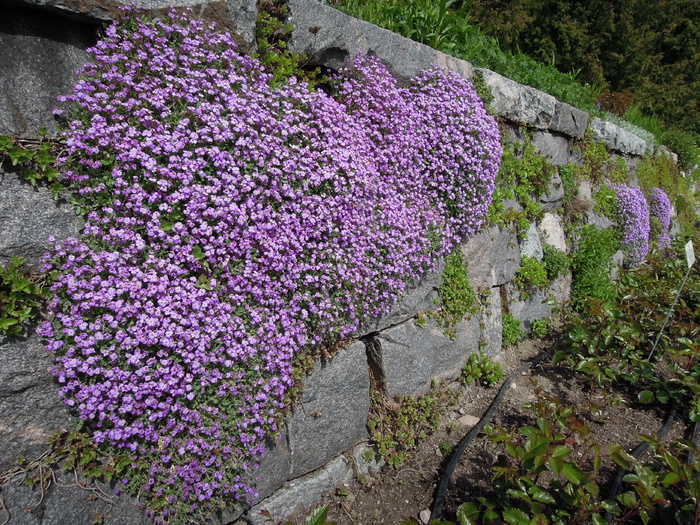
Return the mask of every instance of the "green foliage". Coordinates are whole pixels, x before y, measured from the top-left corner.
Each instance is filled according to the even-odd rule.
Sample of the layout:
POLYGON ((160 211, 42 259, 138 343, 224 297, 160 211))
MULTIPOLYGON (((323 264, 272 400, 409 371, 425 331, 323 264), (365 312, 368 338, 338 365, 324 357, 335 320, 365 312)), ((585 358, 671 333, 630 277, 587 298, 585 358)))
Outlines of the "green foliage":
POLYGON ((291 77, 296 77, 308 81, 311 88, 327 80, 318 68, 308 71, 304 69, 308 61, 306 56, 291 53, 288 49, 288 41, 291 36, 293 27, 285 21, 289 10, 285 0, 258 0, 258 17, 256 22, 257 52, 251 56, 258 59, 266 69, 273 74, 272 86, 281 86, 291 77))
POLYGON ((543 318, 532 322, 530 329, 530 338, 543 338, 549 334, 551 330, 552 324, 552 318, 543 318))
POLYGON ((454 338, 455 332, 455 325, 466 316, 477 312, 477 300, 476 295, 469 282, 467 263, 459 247, 446 257, 442 284, 438 291, 440 299, 440 310, 437 315, 438 323, 445 329, 447 334, 454 338))
POLYGON ((597 183, 601 182, 606 173, 606 169, 610 160, 610 155, 604 143, 593 140, 591 132, 587 131, 582 147, 582 165, 578 167, 576 177, 582 180, 588 180, 597 183))
POLYGON ((685 171, 692 170, 696 165, 700 164, 700 151, 699 142, 700 135, 681 131, 676 129, 665 132, 662 137, 662 142, 678 155, 678 162, 681 169, 685 171))
POLYGON ((466 384, 471 384, 476 383, 486 387, 491 387, 503 379, 504 375, 501 365, 492 361, 482 350, 471 354, 461 373, 460 380, 466 384))
POLYGON ((578 195, 578 186, 576 182, 576 167, 571 164, 567 164, 559 166, 559 173, 564 189, 564 201, 563 205, 566 207, 568 205, 572 198, 578 195))
POLYGON ((535 257, 523 256, 521 260, 521 265, 516 274, 513 280, 513 284, 520 290, 523 296, 527 296, 529 291, 533 288, 545 288, 549 283, 545 267, 535 257))
POLYGON ((562 73, 547 60, 539 62, 521 53, 501 50, 498 39, 487 35, 478 27, 470 23, 469 3, 452 0, 382 0, 371 2, 360 0, 340 0, 334 3, 338 8, 350 14, 470 62, 477 67, 493 70, 520 83, 531 86, 551 94, 558 99, 588 111, 595 111, 596 92, 588 86, 582 86, 575 81, 576 73, 562 73))
POLYGON ((521 152, 517 150, 518 145, 512 144, 505 148, 502 158, 492 202, 487 219, 488 223, 503 226, 513 221, 519 230, 528 230, 530 222, 540 220, 544 214, 538 198, 545 193, 553 175, 555 169, 544 156, 538 154, 528 139, 521 152), (506 211, 503 204, 503 199, 517 200, 523 209, 519 212, 512 209, 506 211))
POLYGON ((618 206, 617 193, 614 189, 607 185, 603 184, 598 189, 593 195, 594 203, 594 210, 601 215, 608 218, 613 221, 616 221, 618 216, 618 206))
POLYGON ((10 161, 13 167, 17 167, 20 176, 34 187, 40 181, 46 183, 56 199, 64 188, 59 181, 59 173, 56 167, 56 156, 60 147, 59 143, 46 137, 46 130, 42 128, 38 132, 40 139, 22 139, 5 136, 0 136, 0 164, 6 160, 10 161))
POLYGON ((571 264, 570 257, 563 251, 549 244, 543 244, 543 258, 542 262, 545 270, 548 281, 554 281, 558 276, 568 272, 571 264))
POLYGON ((613 229, 606 229, 598 231, 594 226, 588 225, 583 228, 577 250, 572 257, 573 282, 572 291, 572 301, 576 309, 582 309, 587 298, 602 299, 606 300, 613 298, 616 294, 616 289, 610 277, 611 265, 611 259, 619 248, 619 240, 616 233, 613 229))
POLYGON ((508 313, 504 312, 502 315, 502 343, 503 347, 514 345, 521 341, 524 335, 521 325, 521 322, 508 313))
POLYGON ((9 265, 5 268, 0 267, 0 334, 15 336, 21 335, 24 322, 35 318, 40 314, 40 310, 46 299, 48 291, 43 288, 42 280, 36 276, 31 275, 24 267, 25 260, 14 256, 9 265))
POLYGON ((367 424, 371 439, 376 448, 379 455, 391 468, 398 468, 408 460, 410 452, 423 440, 437 430, 444 407, 453 400, 453 395, 449 390, 433 390, 427 394, 418 397, 398 396, 389 401, 383 394, 377 393, 371 397, 370 412, 367 424))
POLYGON ((508 523, 516 524, 545 523, 605 523, 600 514, 599 489, 593 475, 601 467, 602 457, 600 446, 593 438, 587 423, 576 415, 572 407, 563 405, 558 399, 547 394, 534 381, 536 401, 526 405, 532 412, 537 425, 520 427, 517 431, 511 431, 499 426, 489 435, 489 440, 500 447, 500 452, 493 468, 495 474, 492 493, 468 503, 464 510, 468 519, 462 523, 501 523, 501 516, 508 523))

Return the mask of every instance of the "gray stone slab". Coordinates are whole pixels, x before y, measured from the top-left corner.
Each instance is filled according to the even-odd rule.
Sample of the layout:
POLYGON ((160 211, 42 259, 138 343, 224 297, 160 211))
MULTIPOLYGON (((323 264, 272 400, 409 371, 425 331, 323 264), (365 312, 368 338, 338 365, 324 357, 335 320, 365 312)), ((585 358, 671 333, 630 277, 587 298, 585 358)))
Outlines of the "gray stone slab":
POLYGON ((567 251, 566 235, 561 224, 561 220, 560 216, 552 213, 545 213, 538 226, 538 230, 540 234, 540 238, 544 244, 548 244, 565 252, 567 251))
POLYGON ((40 456, 45 450, 49 437, 59 430, 73 428, 75 417, 69 414, 58 393, 58 387, 48 369, 53 365, 53 358, 45 349, 39 337, 32 332, 28 337, 9 337, 0 342, 0 472, 12 465, 19 456, 32 460, 40 456))
POLYGON ((495 287, 490 289, 490 293, 480 315, 481 337, 481 341, 484 352, 489 356, 493 356, 499 353, 502 348, 502 308, 501 287, 495 287))
POLYGON ((287 428, 284 425, 279 434, 276 438, 268 437, 265 444, 265 454, 258 468, 249 478, 251 481, 251 486, 258 494, 258 500, 264 499, 275 491, 291 478, 291 452, 289 448, 287 428))
POLYGON ((531 137, 532 143, 538 153, 548 158, 551 164, 558 166, 568 163, 569 140, 566 136, 556 133, 552 133, 548 131, 533 131, 531 137))
POLYGON ((570 300, 573 280, 571 272, 566 273, 558 276, 552 283, 549 289, 553 299, 557 305, 561 305, 565 302, 570 300))
POLYGON ((521 256, 533 257, 540 261, 543 259, 543 251, 536 223, 531 223, 520 242, 520 248, 521 256))
POLYGON ((315 0, 291 0, 287 3, 290 13, 288 21, 294 28, 289 44, 290 51, 308 56, 310 65, 321 65, 337 69, 348 59, 353 59, 359 51, 376 55, 386 63, 389 70, 398 80, 405 81, 414 77, 422 70, 435 66, 456 72, 465 78, 472 79, 474 69, 470 63, 442 53, 429 47, 345 14, 329 6, 320 3, 315 0))
POLYGON ((555 112, 551 126, 552 130, 583 140, 590 118, 589 114, 566 103, 556 100, 555 112))
POLYGON ((85 49, 95 43, 96 26, 60 18, 51 13, 15 6, 3 5, 0 20, 0 134, 21 137, 35 137, 38 129, 43 127, 53 133, 57 125, 51 111, 58 106, 57 97, 71 93, 77 78, 75 71, 89 60, 85 49))
POLYGON ((647 142, 630 132, 621 128, 615 124, 607 121, 604 121, 596 117, 592 121, 589 126, 593 133, 594 140, 603 142, 611 149, 622 153, 640 156, 644 155, 647 149, 647 142))
POLYGON ((456 377, 466 361, 469 354, 478 349, 479 337, 478 321, 476 317, 468 321, 461 321, 455 326, 456 337, 452 339, 444 333, 444 329, 437 326, 434 320, 428 320, 426 326, 419 326, 412 320, 378 333, 375 340, 379 343, 380 363, 386 393, 390 396, 423 394, 427 391, 433 378, 440 378, 456 377))
POLYGON ((465 243, 462 247, 462 251, 468 264, 469 281, 475 289, 481 290, 489 289, 494 286, 499 286, 513 279, 520 266, 521 258, 516 234, 508 229, 503 229, 493 226, 481 231, 465 243))
POLYGON ((304 381, 304 392, 300 403, 294 409, 287 422, 291 455, 291 469, 290 478, 296 478, 320 467, 336 456, 367 438, 366 422, 369 410, 369 374, 364 342, 355 342, 335 356, 330 361, 322 360, 318 362, 314 370, 304 381))
POLYGON ((549 291, 540 289, 533 289, 528 291, 528 296, 524 298, 521 292, 511 283, 507 283, 504 288, 506 292, 509 313, 515 318, 521 321, 525 330, 529 331, 534 321, 546 318, 552 316, 552 306, 545 303, 549 301, 549 291))
POLYGON ((419 313, 435 309, 436 302, 439 298, 438 290, 442 284, 442 278, 445 266, 445 262, 442 257, 436 264, 435 270, 424 275, 410 285, 402 297, 392 306, 390 311, 385 315, 365 323, 350 336, 359 338, 369 334, 404 322, 414 317, 419 313))
POLYGON ((60 469, 54 469, 56 483, 52 483, 43 495, 38 488, 31 489, 21 484, 21 478, 16 478, 2 486, 2 495, 10 517, 9 523, 13 525, 93 525, 96 515, 102 515, 104 525, 150 525, 154 523, 140 508, 135 499, 125 494, 116 495, 112 486, 105 483, 96 484, 80 476, 76 478, 73 472, 65 472, 60 469), (100 497, 94 498, 95 491, 85 489, 89 487, 100 487, 100 497), (85 488, 78 485, 85 482, 85 488))
POLYGON ((296 513, 307 509, 317 503, 325 493, 352 479, 352 470, 349 462, 346 458, 341 456, 332 461, 321 469, 306 476, 291 481, 286 484, 278 491, 255 506, 246 513, 246 518, 252 525, 266 525, 270 523, 269 518, 260 511, 267 511, 272 515, 274 524, 296 513))
POLYGON ((497 115, 516 122, 539 129, 550 129, 552 124, 555 110, 555 98, 532 87, 522 85, 488 69, 477 68, 494 97, 490 105, 490 110, 497 115))
POLYGON ((78 236, 82 226, 82 220, 77 216, 73 207, 63 200, 56 201, 51 192, 45 187, 33 187, 27 182, 22 180, 14 173, 4 173, 0 167, 0 265, 5 266, 13 256, 26 258, 26 268, 35 273, 42 273, 42 257, 54 247, 47 239, 52 235, 59 241, 78 236))

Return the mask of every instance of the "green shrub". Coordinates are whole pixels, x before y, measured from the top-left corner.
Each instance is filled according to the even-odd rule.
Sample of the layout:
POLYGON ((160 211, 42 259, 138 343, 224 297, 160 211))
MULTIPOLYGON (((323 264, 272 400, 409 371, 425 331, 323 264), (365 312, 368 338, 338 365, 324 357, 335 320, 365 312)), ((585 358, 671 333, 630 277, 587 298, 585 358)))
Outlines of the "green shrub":
POLYGON ((466 384, 478 383, 483 386, 488 387, 492 386, 502 380, 504 376, 503 370, 500 364, 494 362, 481 350, 471 354, 461 373, 460 380, 466 384))
POLYGON ((572 198, 578 195, 578 186, 576 182, 576 167, 571 164, 567 164, 559 166, 559 173, 564 189, 564 201, 563 205, 566 207, 572 198))
POLYGON ((514 345, 521 341, 524 334, 520 321, 509 314, 504 312, 502 316, 502 343, 503 347, 514 345))
POLYGON ((526 296, 531 288, 543 288, 547 286, 549 282, 546 270, 542 264, 535 257, 523 256, 521 260, 521 266, 514 277, 513 282, 518 289, 522 292, 523 296, 526 296))
POLYGON ((614 189, 607 185, 601 185, 597 191, 593 194, 594 204, 594 210, 601 215, 613 221, 617 221, 618 211, 618 206, 617 193, 614 189))
POLYGON ((616 288, 610 277, 611 265, 611 259, 619 248, 619 240, 615 231, 610 229, 597 230, 593 225, 586 225, 582 231, 582 236, 578 244, 578 250, 573 254, 572 261, 573 274, 572 301, 576 309, 582 308, 585 301, 588 297, 608 300, 616 295, 616 288))
POLYGON ((446 257, 446 263, 443 275, 443 281, 438 291, 440 299, 440 310, 437 316, 438 323, 446 330, 446 335, 455 336, 455 325, 469 314, 477 313, 477 297, 469 281, 467 264, 459 247, 446 257))
POLYGON ((698 145, 699 140, 697 135, 691 133, 678 130, 672 130, 663 134, 662 138, 662 142, 678 155, 678 162, 681 169, 685 171, 693 169, 695 165, 700 164, 700 149, 698 145))
POLYGON ((543 246, 543 258, 542 262, 546 272, 547 278, 550 282, 557 278, 560 275, 565 273, 569 270, 571 262, 567 253, 551 245, 545 243, 543 246))
POLYGON ((44 290, 38 277, 31 275, 24 267, 25 259, 14 257, 6 268, 0 267, 0 334, 17 336, 22 333, 23 323, 38 316, 45 300, 47 290, 44 290))

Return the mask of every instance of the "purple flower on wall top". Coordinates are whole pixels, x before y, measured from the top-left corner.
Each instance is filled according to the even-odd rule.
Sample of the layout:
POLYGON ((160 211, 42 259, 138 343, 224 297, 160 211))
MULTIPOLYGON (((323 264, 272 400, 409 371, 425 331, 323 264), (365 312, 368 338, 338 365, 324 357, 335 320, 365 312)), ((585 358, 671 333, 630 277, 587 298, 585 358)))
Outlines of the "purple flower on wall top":
POLYGON ((646 198, 641 190, 621 184, 610 184, 616 193, 618 208, 618 220, 621 233, 621 243, 629 258, 628 267, 634 267, 644 262, 649 251, 650 227, 649 208, 646 198))
POLYGON ((652 223, 652 229, 654 236, 654 240, 658 249, 664 249, 670 247, 671 241, 669 233, 671 220, 671 203, 669 197, 662 188, 652 188, 649 193, 649 203, 650 217, 657 220, 659 224, 652 223))
POLYGON ((55 374, 67 402, 93 430, 96 441, 138 457, 140 470, 127 482, 160 522, 203 521, 217 497, 256 497, 248 484, 263 453, 264 437, 275 430, 290 385, 292 357, 306 348, 347 336, 364 320, 384 314, 412 281, 427 271, 462 238, 477 231, 486 216, 502 151, 497 126, 465 79, 437 69, 424 72, 407 88, 399 88, 379 60, 362 55, 337 76, 335 98, 293 80, 276 89, 258 62, 238 52, 230 35, 172 13, 156 21, 144 21, 128 9, 129 18, 106 29, 71 96, 64 97, 76 107, 64 136, 68 148, 62 162, 87 218, 82 237, 58 245, 45 266, 54 277, 53 319, 40 328, 48 348, 56 354, 55 374))

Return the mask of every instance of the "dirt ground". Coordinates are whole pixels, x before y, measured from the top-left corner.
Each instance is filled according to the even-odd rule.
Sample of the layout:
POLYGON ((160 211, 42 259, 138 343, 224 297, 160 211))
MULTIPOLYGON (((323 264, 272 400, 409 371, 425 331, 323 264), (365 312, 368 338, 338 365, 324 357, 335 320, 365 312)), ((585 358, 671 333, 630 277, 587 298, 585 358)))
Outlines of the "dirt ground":
MULTIPOLYGON (((463 423, 472 415, 475 421, 484 415, 501 384, 491 388, 473 386, 465 388, 461 397, 455 405, 447 407, 438 431, 418 446, 406 464, 397 469, 383 468, 380 472, 365 479, 362 485, 357 480, 326 496, 321 503, 329 503, 328 520, 340 525, 400 524, 404 518, 414 518, 420 523, 426 523, 432 509, 436 486, 454 448, 473 425, 463 423)), ((567 366, 554 366, 549 359, 522 374, 512 385, 489 425, 513 429, 535 422, 531 412, 522 405, 535 399, 533 379, 548 393, 558 398, 566 406, 574 406, 579 417, 587 422, 596 441, 606 450, 608 444, 618 444, 630 452, 640 443, 638 434, 652 434, 661 428, 667 416, 663 409, 640 405, 626 392, 593 393, 567 366)), ((491 468, 498 454, 497 446, 488 441, 483 431, 469 446, 463 455, 452 477, 443 513, 443 519, 454 520, 456 508, 464 501, 475 501, 476 497, 487 494, 493 472, 491 468)), ((506 378, 520 366, 548 349, 553 344, 551 340, 525 342, 505 350, 496 360, 503 366, 506 378)), ((602 494, 606 494, 617 471, 616 466, 611 461, 604 463, 597 475, 602 494)), ((681 439, 687 434, 685 421, 677 419, 666 439, 681 439)), ((298 514, 287 521, 303 525, 305 514, 298 514)))

